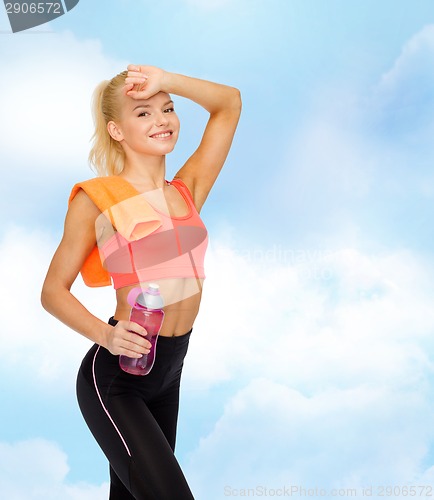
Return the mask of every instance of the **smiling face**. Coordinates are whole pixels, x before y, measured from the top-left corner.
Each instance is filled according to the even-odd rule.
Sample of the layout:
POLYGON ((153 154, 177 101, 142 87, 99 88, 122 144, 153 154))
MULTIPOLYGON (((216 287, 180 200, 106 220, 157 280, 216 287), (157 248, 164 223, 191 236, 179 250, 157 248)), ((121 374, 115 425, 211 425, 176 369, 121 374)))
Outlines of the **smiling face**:
POLYGON ((161 92, 145 100, 136 100, 122 94, 122 109, 120 119, 115 122, 111 121, 106 125, 111 136, 120 143, 124 150, 126 155, 133 154, 160 156, 171 152, 176 144, 180 127, 179 120, 174 110, 173 102, 167 93, 161 92))

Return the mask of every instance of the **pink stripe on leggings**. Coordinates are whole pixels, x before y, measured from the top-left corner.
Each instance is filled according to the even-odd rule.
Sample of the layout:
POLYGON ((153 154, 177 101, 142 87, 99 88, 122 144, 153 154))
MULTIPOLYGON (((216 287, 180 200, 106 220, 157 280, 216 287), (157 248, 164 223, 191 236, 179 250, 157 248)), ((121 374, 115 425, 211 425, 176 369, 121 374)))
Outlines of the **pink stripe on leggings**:
POLYGON ((97 386, 95 370, 95 365, 96 357, 99 351, 100 347, 100 345, 94 355, 92 366, 92 370, 95 389, 102 407, 110 420, 123 443, 129 456, 131 457, 131 454, 129 449, 120 431, 116 425, 104 404, 97 386))

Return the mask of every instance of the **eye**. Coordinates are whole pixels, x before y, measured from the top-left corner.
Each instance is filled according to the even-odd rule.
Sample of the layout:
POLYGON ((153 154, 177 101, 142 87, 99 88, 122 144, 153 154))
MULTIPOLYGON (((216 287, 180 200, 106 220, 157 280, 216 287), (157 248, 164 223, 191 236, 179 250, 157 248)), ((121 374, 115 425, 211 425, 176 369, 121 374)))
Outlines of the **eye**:
POLYGON ((149 113, 145 111, 141 113, 137 116, 139 117, 147 115, 149 115, 149 113))
POLYGON ((170 107, 172 108, 168 108, 164 110, 165 113, 172 112, 176 111, 174 109, 174 107, 170 107))

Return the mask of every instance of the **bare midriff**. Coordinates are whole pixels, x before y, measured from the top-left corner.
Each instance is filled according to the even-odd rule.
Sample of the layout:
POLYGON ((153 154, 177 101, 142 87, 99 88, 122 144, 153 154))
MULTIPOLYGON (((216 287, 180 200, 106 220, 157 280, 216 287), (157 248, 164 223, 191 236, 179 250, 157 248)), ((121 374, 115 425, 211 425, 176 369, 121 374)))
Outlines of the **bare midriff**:
MULTIPOLYGON (((201 300, 204 278, 171 278, 169 279, 153 280, 152 283, 157 283, 160 287, 160 292, 163 298, 165 305, 163 309, 165 314, 163 324, 159 335, 170 337, 183 335, 191 329, 198 313, 201 300)), ((144 290, 147 288, 148 282, 120 288, 116 291, 117 305, 114 316, 115 320, 128 320, 131 312, 131 307, 127 301, 128 294, 131 289, 139 286, 144 290)))

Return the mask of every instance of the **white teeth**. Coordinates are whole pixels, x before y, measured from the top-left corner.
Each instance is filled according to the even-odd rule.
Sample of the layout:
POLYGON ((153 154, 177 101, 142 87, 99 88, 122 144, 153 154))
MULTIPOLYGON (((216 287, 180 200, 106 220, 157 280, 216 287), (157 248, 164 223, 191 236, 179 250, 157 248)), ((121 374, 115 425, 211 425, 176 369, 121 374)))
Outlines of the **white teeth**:
POLYGON ((158 138, 162 138, 167 137, 171 135, 170 133, 164 133, 162 134, 154 135, 151 137, 158 138))

